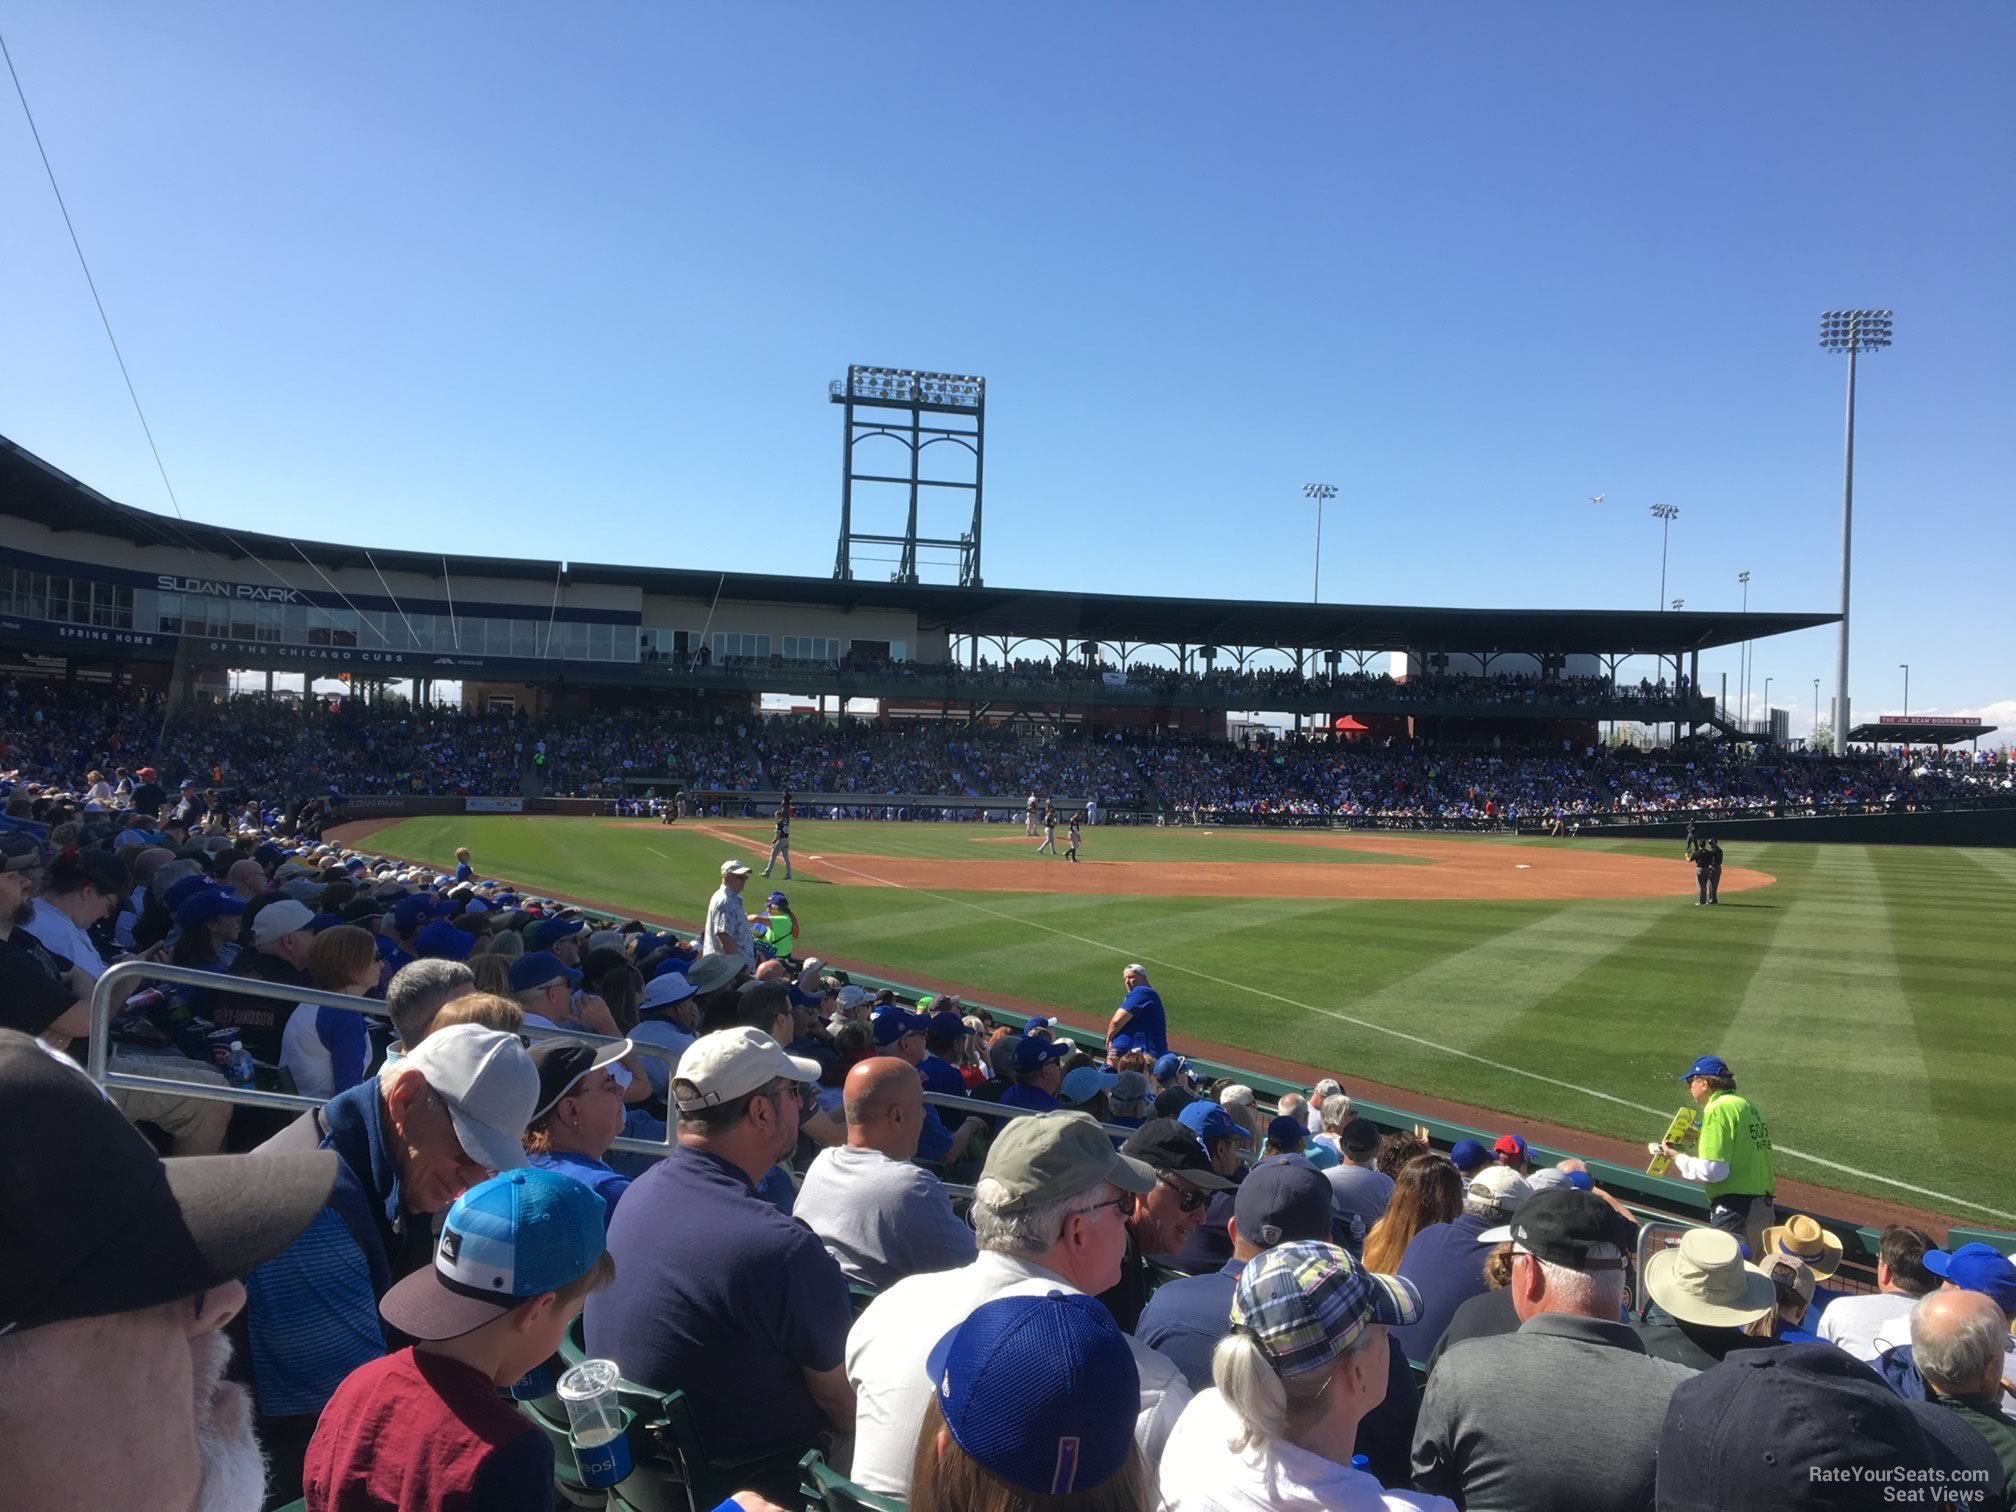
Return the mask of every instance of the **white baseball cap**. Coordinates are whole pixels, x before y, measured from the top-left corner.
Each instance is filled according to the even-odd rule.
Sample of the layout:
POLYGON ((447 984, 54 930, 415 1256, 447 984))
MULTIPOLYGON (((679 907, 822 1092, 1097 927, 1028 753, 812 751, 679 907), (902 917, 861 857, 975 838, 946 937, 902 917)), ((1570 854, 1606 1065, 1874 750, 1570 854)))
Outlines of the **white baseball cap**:
POLYGON ((269 905, 260 912, 253 923, 252 934, 255 947, 263 948, 276 942, 284 935, 306 929, 314 917, 310 909, 298 899, 288 897, 269 905))
MULTIPOLYGON (((1510 1166, 1491 1165, 1480 1169, 1468 1184, 1467 1195, 1488 1199, 1495 1204, 1499 1214, 1509 1218, 1532 1194, 1531 1184, 1510 1166)), ((1493 1230, 1480 1237, 1480 1242, 1503 1243, 1512 1236, 1509 1229, 1493 1230)))
POLYGON ((421 1072, 431 1090, 443 1100, 460 1143, 470 1158, 496 1173, 527 1165, 522 1136, 539 1102, 540 1074, 518 1037, 473 1024, 457 1024, 428 1035, 400 1064, 421 1072))
POLYGON ((702 1036, 685 1049, 674 1072, 675 1092, 681 1090, 677 1084, 690 1084, 691 1095, 678 1095, 675 1100, 680 1113, 729 1103, 780 1077, 802 1083, 816 1083, 822 1071, 818 1061, 791 1056, 769 1035, 750 1026, 738 1026, 702 1036))
POLYGON ((724 877, 734 875, 746 876, 750 874, 751 868, 739 860, 730 859, 721 864, 720 873, 724 877))

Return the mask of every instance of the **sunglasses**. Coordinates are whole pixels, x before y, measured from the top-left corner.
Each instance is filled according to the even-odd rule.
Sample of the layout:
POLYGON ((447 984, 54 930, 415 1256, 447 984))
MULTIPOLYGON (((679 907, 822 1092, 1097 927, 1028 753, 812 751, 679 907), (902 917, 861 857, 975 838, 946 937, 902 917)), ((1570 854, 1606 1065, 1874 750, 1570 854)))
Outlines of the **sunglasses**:
POLYGON ((1209 1201, 1210 1193, 1187 1185, 1165 1174, 1157 1177, 1158 1183, 1168 1186, 1179 1194, 1179 1208, 1182 1213, 1192 1213, 1204 1207, 1209 1201))

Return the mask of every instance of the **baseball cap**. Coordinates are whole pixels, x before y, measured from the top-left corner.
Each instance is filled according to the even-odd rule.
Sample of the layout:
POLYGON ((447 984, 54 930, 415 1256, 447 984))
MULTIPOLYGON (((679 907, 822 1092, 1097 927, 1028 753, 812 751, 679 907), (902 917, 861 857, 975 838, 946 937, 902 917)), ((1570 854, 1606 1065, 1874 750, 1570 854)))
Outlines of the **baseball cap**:
POLYGON ((1207 1191, 1219 1191, 1231 1189, 1236 1183, 1212 1170, 1208 1151, 1198 1137, 1178 1120, 1159 1118, 1147 1122, 1130 1134, 1122 1146, 1122 1152, 1155 1170, 1180 1176, 1188 1184, 1207 1191))
POLYGON ((1323 1241, 1293 1241, 1267 1250, 1246 1265, 1237 1281, 1231 1309, 1231 1324, 1251 1335, 1282 1377, 1301 1375, 1330 1363, 1351 1348, 1369 1325, 1405 1326, 1421 1317, 1421 1298, 1414 1284, 1405 1278, 1362 1270, 1341 1247, 1323 1241))
POLYGON ((1509 1166, 1487 1165, 1476 1172, 1467 1185, 1466 1196, 1488 1199, 1495 1205, 1500 1216, 1509 1217, 1532 1195, 1529 1183, 1509 1166))
POLYGON ((1148 1078, 1137 1070, 1118 1073, 1111 1087, 1112 1101, 1131 1104, 1150 1099, 1152 1089, 1148 1078))
POLYGON ((395 926, 401 934, 411 934, 421 924, 434 915, 436 902, 431 896, 423 894, 402 896, 394 905, 392 911, 395 926))
POLYGON ((1060 1085, 1058 1096, 1061 1101, 1070 1105, 1082 1104, 1104 1091, 1111 1089, 1118 1079, 1118 1073, 1103 1066, 1078 1066, 1066 1074, 1060 1085))
POLYGON ((1678 1321, 1709 1327, 1739 1328, 1769 1314, 1776 1304, 1773 1282, 1762 1270, 1742 1259, 1741 1242, 1734 1234, 1698 1226, 1683 1232, 1677 1245, 1658 1251, 1646 1261, 1643 1271, 1644 1288, 1653 1301, 1678 1321))
POLYGON ((935 1344, 926 1362, 946 1428, 963 1451, 1000 1478, 1028 1492, 1049 1496, 1091 1492, 1123 1470, 1132 1455, 1134 1422, 1140 1399, 1139 1373, 1129 1343, 1107 1308, 1093 1297, 1052 1291, 1043 1296, 1005 1296, 983 1303, 935 1344))
POLYGON ((689 977, 677 972, 661 972, 647 984, 638 1002, 639 1012, 649 1012, 671 1006, 695 996, 696 991, 689 977))
POLYGON ((582 975, 577 969, 571 968, 550 952, 537 951, 522 955, 512 963, 509 974, 510 987, 513 993, 525 992, 563 978, 571 987, 578 986, 582 975))
POLYGON ((1184 1073, 1188 1068, 1188 1062, 1181 1056, 1173 1052, 1162 1054, 1155 1062, 1153 1068, 1153 1074, 1159 1080, 1166 1080, 1184 1073))
POLYGON ((1585 1272, 1626 1269, 1637 1238, 1635 1228, 1600 1197, 1565 1187, 1529 1194, 1517 1209, 1516 1215, 1508 1224, 1487 1230, 1478 1236, 1479 1243, 1496 1244, 1512 1241, 1520 1249, 1552 1263, 1585 1272), (1618 1250, 1617 1256, 1590 1258, 1592 1247, 1608 1244, 1618 1250))
POLYGON ((1368 1154, 1376 1150, 1380 1137, 1378 1128, 1369 1119, 1354 1117, 1339 1130, 1336 1136, 1340 1149, 1355 1156, 1368 1154))
POLYGON ((415 1339, 429 1341, 457 1338, 507 1313, 525 1301, 578 1281, 593 1268, 606 1247, 604 1205, 593 1189, 557 1172, 523 1168, 482 1181, 458 1196, 448 1210, 432 1265, 401 1279, 382 1299, 379 1312, 396 1328, 415 1339))
POLYGON ((1038 1015, 1027 1018, 1024 1023, 1022 1031, 1025 1035, 1039 1029, 1054 1029, 1055 1021, 1053 1017, 1038 1015))
POLYGON ((1894 1488, 1930 1480, 1929 1472, 1957 1468, 1959 1457, 1927 1423, 1931 1414, 1946 1412, 1933 1403, 1922 1416, 1898 1396, 1875 1371, 1834 1344, 1817 1342, 1733 1351, 1716 1367, 1684 1379, 1672 1392, 1658 1441, 1656 1506, 1663 1512, 1853 1512, 1897 1505, 1894 1488))
POLYGON ((467 960, 476 940, 475 934, 460 929, 445 919, 438 919, 422 927, 415 937, 415 944, 420 956, 442 958, 459 961, 467 960))
POLYGON ((1205 1100, 1198 1097, 1188 1088, 1181 1086, 1174 1086, 1160 1090, 1153 1098, 1156 1116, 1169 1117, 1179 1116, 1183 1109, 1205 1100))
POLYGON ((981 1199, 999 1212, 1016 1212, 1036 1204, 1065 1201, 1108 1182, 1138 1196, 1152 1190, 1156 1180, 1154 1168, 1115 1149, 1102 1128, 1086 1114, 1060 1111, 1013 1118, 989 1147, 980 1179, 981 1199))
MULTIPOLYGON (((1013 1054, 1014 1071, 1019 1075, 1033 1073, 1049 1062, 1060 1060, 1072 1053, 1073 1047, 1069 1044, 1034 1036, 1024 1036, 1017 1041, 1013 1054)), ((883 1022, 899 1010, 892 1010, 877 1021, 877 1038, 880 1043, 883 1022)))
POLYGON ((1713 1055, 1703 1055, 1696 1060, 1688 1070, 1680 1074, 1677 1080, 1684 1082, 1698 1076, 1731 1077, 1733 1073, 1727 1064, 1721 1057, 1713 1055))
POLYGON ((873 1020, 873 1033, 876 1044, 883 1047, 892 1046, 909 1035, 926 1033, 930 1021, 900 1008, 890 1008, 873 1020))
POLYGON ((1251 1168, 1233 1198, 1233 1217, 1240 1237, 1264 1249, 1292 1241, 1328 1241, 1333 1233, 1334 1211, 1333 1190, 1327 1178, 1306 1160, 1288 1154, 1268 1157, 1251 1168))
POLYGON ((788 907, 788 898, 780 891, 771 891, 765 901, 772 906, 788 907))
POLYGON ((739 975, 744 965, 740 956, 726 953, 710 953, 702 956, 688 967, 686 974, 697 993, 707 993, 725 986, 739 975))
POLYGON ((865 988, 850 983, 841 988, 837 1000, 839 1007, 850 1011, 871 1001, 871 996, 865 988))
POLYGON ((0 1335, 76 1318, 128 1312, 184 1299, 243 1275, 285 1249, 324 1208, 337 1176, 333 1151, 188 1157, 164 1162, 85 1075, 50 1054, 28 1035, 0 1029, 0 1148, 11 1153, 0 1165, 0 1210, 8 1214, 5 1243, 0 1243, 0 1335))
POLYGON ((749 1094, 779 1078, 805 1083, 816 1083, 822 1071, 818 1061, 789 1055, 768 1033, 743 1024, 701 1036, 685 1049, 674 1072, 676 1106, 681 1113, 719 1106, 749 1094))
POLYGON ((528 951, 549 951, 554 943, 579 933, 585 927, 582 920, 543 919, 525 929, 525 938, 528 951))
POLYGON ((955 1011, 949 1010, 929 1015, 927 1033, 935 1038, 954 1039, 962 1038, 972 1033, 962 1016, 955 1011))
POLYGON ((1186 1104, 1175 1116, 1176 1120, 1193 1133, 1198 1140, 1207 1143, 1226 1137, 1246 1138, 1247 1130, 1216 1104, 1199 1098, 1186 1104))
POLYGON ((1270 1121, 1266 1130, 1266 1139, 1287 1151, 1300 1151, 1306 1143, 1308 1136, 1307 1126, 1302 1120, 1290 1115, 1279 1115, 1270 1121))
POLYGON ((746 876, 750 874, 750 868, 744 863, 738 860, 730 859, 721 863, 720 870, 720 875, 724 877, 733 875, 746 876))
POLYGON ((1111 1052, 1116 1055, 1136 1052, 1145 1049, 1145 1042, 1140 1036, 1129 1033, 1122 1033, 1113 1036, 1110 1042, 1111 1052))
POLYGON ((1986 1243, 1971 1242, 1949 1252, 1928 1249, 1923 1258, 1927 1270, 1959 1288, 1983 1293, 1996 1302, 2006 1314, 2016 1316, 2016 1264, 1986 1243))
POLYGON ((268 905, 260 911, 252 925, 252 938, 255 947, 262 948, 275 943, 285 935, 309 928, 314 918, 310 909, 300 901, 290 898, 283 898, 268 905))
POLYGON ((569 1039, 540 1040, 529 1052, 539 1077, 539 1097, 528 1124, 545 1114, 583 1078, 596 1070, 614 1063, 631 1053, 633 1047, 628 1039, 598 1044, 569 1039))
POLYGON ((0 871, 11 872, 39 870, 46 864, 46 854, 43 848, 32 836, 16 831, 0 832, 0 871))
POLYGON ((1507 1134, 1499 1137, 1494 1143, 1492 1149, 1494 1155, 1513 1162, 1521 1161, 1528 1157, 1528 1146, 1524 1138, 1516 1134, 1507 1134))
POLYGON ((1459 1172, 1467 1176, 1489 1163, 1491 1154, 1480 1141, 1466 1138, 1458 1141, 1450 1148, 1449 1157, 1459 1172))
POLYGON ((185 931, 199 927, 215 918, 242 914, 246 905, 230 890, 205 886, 194 890, 174 911, 175 924, 185 931))
POLYGON ((539 1097, 539 1076, 519 1037, 471 1024, 459 1024, 431 1033, 400 1062, 401 1069, 417 1070, 445 1104, 462 1149, 473 1160, 494 1172, 516 1170, 527 1163, 521 1137, 539 1097))

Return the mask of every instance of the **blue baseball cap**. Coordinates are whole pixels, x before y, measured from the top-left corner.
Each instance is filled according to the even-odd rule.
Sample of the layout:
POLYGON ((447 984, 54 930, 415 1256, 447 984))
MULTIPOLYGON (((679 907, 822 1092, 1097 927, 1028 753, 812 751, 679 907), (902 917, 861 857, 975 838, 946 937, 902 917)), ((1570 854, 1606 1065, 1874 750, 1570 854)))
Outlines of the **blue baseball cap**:
POLYGON ((1175 1114, 1178 1121, 1201 1141, 1207 1144, 1224 1137, 1244 1138, 1247 1131, 1217 1104, 1200 1099, 1187 1104, 1175 1114))
POLYGON ((1416 1322, 1421 1316, 1421 1296, 1410 1279, 1362 1270, 1344 1249, 1322 1241, 1295 1241, 1269 1249, 1248 1263, 1237 1280, 1231 1311, 1232 1324, 1252 1335, 1281 1377, 1296 1376, 1324 1366, 1351 1349, 1369 1325, 1402 1326, 1416 1322))
POLYGON ((788 898, 780 891, 773 891, 767 895, 766 902, 771 905, 788 908, 788 898))
POLYGON ((584 926, 581 920, 543 919, 525 929, 525 937, 528 948, 534 951, 546 951, 558 940, 570 937, 580 932, 584 926))
POLYGON ((1734 1074, 1723 1059, 1714 1055, 1704 1055, 1696 1060, 1688 1070, 1680 1075, 1677 1080, 1684 1082, 1700 1076, 1720 1077, 1730 1077, 1734 1074))
POLYGON ((564 979, 570 987, 579 986, 581 972, 567 965, 550 952, 538 951, 520 956, 511 966, 509 980, 512 993, 518 993, 544 986, 557 979, 564 979))
POLYGON ((427 924, 419 930, 415 937, 415 946, 420 956, 462 961, 467 959, 476 941, 475 934, 459 929, 444 918, 427 924))
POLYGON ((191 891, 174 911, 175 924, 184 931, 196 928, 218 917, 241 915, 246 905, 233 891, 206 886, 191 891))
MULTIPOLYGON (((1188 1062, 1181 1056, 1173 1052, 1162 1054, 1154 1063, 1153 1072, 1157 1080, 1167 1080, 1188 1071, 1188 1062)), ((1117 1049, 1118 1043, 1116 1039, 1115 1044, 1117 1049)))
POLYGON ((930 1015, 927 1033, 934 1038, 957 1039, 970 1035, 972 1031, 966 1024, 964 1018, 955 1011, 948 1010, 930 1015))
POLYGON ((1287 1152, 1301 1151, 1307 1143, 1308 1135, 1307 1126, 1302 1120, 1291 1115, 1278 1115, 1268 1123, 1265 1138, 1287 1152))
POLYGON ((1564 1173, 1567 1185, 1577 1191, 1588 1192, 1593 1192, 1593 1177, 1586 1171, 1569 1171, 1564 1173))
POLYGON ((1110 1044, 1111 1053, 1123 1054, 1145 1049, 1145 1043, 1141 1036, 1123 1033, 1112 1037, 1110 1044))
POLYGON ((1035 1072, 1045 1064, 1063 1059, 1073 1052, 1073 1046, 1063 1042, 1025 1035, 1017 1042, 1013 1057, 1014 1069, 1019 1075, 1035 1072))
POLYGON ((392 909, 395 926, 401 934, 412 934, 417 927, 433 916, 435 909, 435 900, 427 894, 415 894, 401 897, 392 909))
POLYGON ((417 1340, 436 1341, 460 1337, 509 1312, 527 1300, 578 1281, 594 1267, 606 1248, 604 1203, 591 1187, 555 1172, 528 1167, 479 1182, 455 1200, 446 1217, 432 1266, 405 1277, 384 1296, 379 1311, 393 1326, 417 1340))
POLYGON ((1103 1066, 1079 1066, 1065 1075, 1060 1085, 1058 1097, 1066 1105, 1078 1105, 1089 1101, 1101 1092, 1110 1090, 1120 1077, 1118 1072, 1103 1066))
POLYGON ((983 1303, 932 1348, 926 1364, 946 1427, 961 1449, 991 1472, 1026 1492, 1052 1496, 1095 1490, 1124 1469, 1133 1451, 1134 1419, 1139 1410, 1140 1377, 1128 1342, 1103 1304, 1088 1296, 1051 1291, 1045 1296, 1009 1296, 983 1303))
POLYGON ((1469 1176, 1492 1161, 1491 1151, 1480 1141, 1466 1138, 1455 1143, 1448 1154, 1451 1162, 1462 1175, 1469 1176))
POLYGON ((1023 1030, 1024 1034, 1037 1029, 1054 1029, 1055 1019, 1051 1017, 1038 1015, 1030 1017, 1025 1020, 1023 1030))
POLYGON ((321 912, 312 916, 305 927, 316 934, 327 929, 345 924, 347 920, 338 912, 321 912))
POLYGON ((220 885, 212 877, 199 872, 178 880, 168 888, 162 899, 165 906, 172 912, 177 912, 185 902, 201 893, 217 890, 220 885))
POLYGON ((2007 1314, 2016 1316, 2016 1264, 1986 1243, 1970 1242, 1951 1252, 1927 1250, 1923 1258, 1925 1268, 1954 1286, 1988 1295, 2007 1314))
POLYGON ((1233 1215, 1240 1237, 1263 1249, 1293 1241, 1327 1241, 1333 1236, 1335 1221, 1334 1193, 1329 1180, 1307 1160, 1293 1155, 1272 1155, 1252 1167, 1233 1198, 1233 1215))
POLYGON ((929 1021, 923 1017, 893 1006, 874 1019, 873 1026, 874 1039, 878 1046, 892 1046, 911 1034, 923 1034, 927 1032, 929 1021))

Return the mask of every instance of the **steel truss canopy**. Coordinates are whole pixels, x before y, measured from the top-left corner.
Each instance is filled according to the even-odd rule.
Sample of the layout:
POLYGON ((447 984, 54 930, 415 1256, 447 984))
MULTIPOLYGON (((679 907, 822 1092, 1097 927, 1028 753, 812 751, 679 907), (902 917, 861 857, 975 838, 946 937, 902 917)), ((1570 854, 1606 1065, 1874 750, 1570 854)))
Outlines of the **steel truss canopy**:
MULTIPOLYGON (((1684 653, 1838 623, 1839 615, 1717 611, 1491 609, 1206 599, 826 578, 572 562, 564 565, 565 583, 634 586, 649 594, 812 607, 842 611, 876 608, 916 613, 920 628, 953 634, 1057 641, 1316 650, 1563 654, 1684 653)), ((95 533, 149 546, 298 563, 297 550, 323 569, 367 568, 367 551, 379 570, 441 576, 554 580, 564 564, 553 560, 423 553, 395 548, 313 542, 181 521, 112 501, 0 436, 0 516, 32 520, 52 530, 95 533)))

